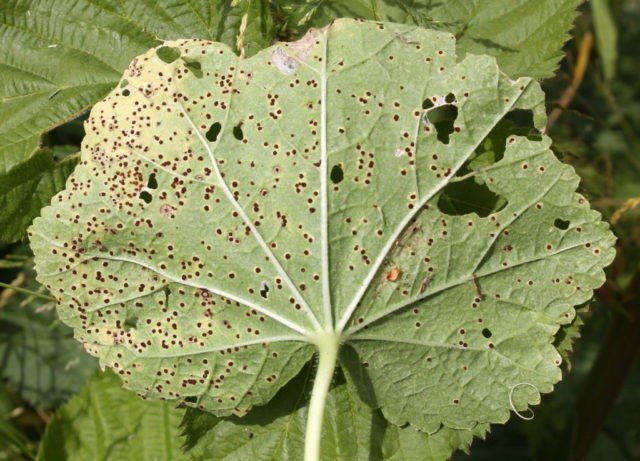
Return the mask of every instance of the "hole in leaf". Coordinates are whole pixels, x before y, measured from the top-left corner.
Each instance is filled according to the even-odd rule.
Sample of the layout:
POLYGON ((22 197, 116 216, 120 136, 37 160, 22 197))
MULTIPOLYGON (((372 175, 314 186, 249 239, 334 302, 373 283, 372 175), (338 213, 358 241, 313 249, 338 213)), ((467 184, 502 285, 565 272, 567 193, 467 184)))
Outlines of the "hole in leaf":
POLYGON ((185 65, 186 68, 197 78, 202 78, 203 74, 203 72, 201 68, 201 64, 199 61, 184 59, 185 65))
POLYGON ((268 294, 270 290, 269 287, 268 283, 266 281, 262 281, 261 284, 260 291, 259 289, 260 296, 266 299, 268 298, 268 294))
POLYGON ((130 317, 125 320, 124 325, 124 329, 125 331, 129 331, 130 329, 134 329, 137 327, 138 317, 130 317))
POLYGON ((221 130, 221 124, 218 122, 213 123, 205 135, 208 141, 212 142, 216 141, 221 130))
POLYGON ((75 147, 69 152, 62 149, 53 149, 52 146, 79 146, 81 143, 85 134, 84 123, 89 117, 89 112, 78 118, 63 124, 45 134, 42 140, 42 144, 50 148, 54 151, 54 158, 58 161, 78 151, 75 147))
POLYGON ((440 106, 432 108, 425 116, 426 122, 432 124, 436 130, 437 134, 437 139, 444 144, 448 144, 450 137, 454 130, 454 123, 458 115, 458 110, 457 106, 450 104, 445 104, 440 106))
POLYGON ((185 402, 188 403, 197 403, 198 400, 197 396, 186 396, 184 399, 185 402))
POLYGON ((455 95, 452 93, 450 93, 445 96, 445 102, 450 104, 454 102, 455 100, 455 95))
POLYGON ((492 213, 498 212, 507 205, 507 200, 503 197, 493 192, 484 184, 478 184, 472 177, 465 180, 448 184, 440 194, 437 204, 439 210, 445 214, 454 215, 463 215, 471 213, 475 213, 481 217, 485 217, 492 213))
POLYGON ((156 189, 158 186, 155 173, 152 173, 149 177, 147 184, 147 187, 151 189, 156 189))
POLYGON ((563 220, 559 218, 557 218, 554 222, 554 226, 559 229, 564 230, 565 230, 569 227, 570 221, 563 220))
POLYGON ((240 122, 239 124, 234 127, 233 129, 233 133, 234 137, 238 140, 242 140, 243 138, 243 133, 240 122))
POLYGON ((486 338, 491 338, 492 336, 492 332, 488 328, 484 328, 482 331, 482 335, 486 338))
POLYGON ((178 59, 181 56, 180 49, 166 46, 162 46, 155 51, 157 55, 163 62, 167 63, 171 63, 178 59))
POLYGON ((520 127, 527 127, 533 129, 535 128, 534 125, 533 111, 528 109, 514 109, 509 112, 505 115, 504 119, 509 121, 513 123, 513 125, 520 127))
POLYGON ((330 173, 330 177, 331 181, 335 184, 340 183, 344 178, 344 173, 342 167, 339 165, 334 165, 330 173))
POLYGON ((422 109, 426 110, 431 109, 434 105, 434 104, 430 98, 428 98, 424 100, 422 104, 422 109))
POLYGON ((152 199, 152 196, 148 191, 144 190, 139 193, 139 198, 143 200, 143 201, 147 203, 151 203, 152 199))
POLYGON ((125 88, 125 89, 122 90, 121 95, 125 97, 130 95, 130 90, 125 88))
POLYGON ((501 160, 504 156, 506 143, 508 138, 514 135, 530 137, 531 131, 530 127, 520 127, 510 120, 503 119, 499 121, 491 131, 478 146, 467 162, 460 168, 456 174, 458 176, 463 176, 478 169, 492 165, 501 160))

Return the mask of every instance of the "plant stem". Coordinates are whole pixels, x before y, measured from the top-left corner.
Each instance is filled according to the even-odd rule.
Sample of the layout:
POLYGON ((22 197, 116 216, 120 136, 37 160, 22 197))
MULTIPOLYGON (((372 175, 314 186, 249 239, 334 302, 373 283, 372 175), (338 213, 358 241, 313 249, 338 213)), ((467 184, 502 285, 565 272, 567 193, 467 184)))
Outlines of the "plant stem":
POLYGON ((0 287, 5 288, 9 290, 14 290, 21 293, 26 294, 43 299, 49 301, 57 301, 54 297, 41 293, 21 288, 17 286, 0 282, 0 287))
POLYGON ((555 455, 562 454, 558 459, 577 461, 585 459, 599 434, 640 352, 640 289, 640 270, 637 270, 623 296, 624 300, 622 305, 630 315, 624 315, 614 312, 613 320, 603 341, 596 359, 581 389, 570 418, 565 427, 560 448, 555 451, 555 455))
POLYGON ((339 335, 332 331, 319 334, 315 341, 319 351, 319 363, 313 387, 307 420, 305 443, 305 461, 319 461, 320 457, 320 448, 323 420, 326 400, 333 377, 340 343, 340 339, 339 335))

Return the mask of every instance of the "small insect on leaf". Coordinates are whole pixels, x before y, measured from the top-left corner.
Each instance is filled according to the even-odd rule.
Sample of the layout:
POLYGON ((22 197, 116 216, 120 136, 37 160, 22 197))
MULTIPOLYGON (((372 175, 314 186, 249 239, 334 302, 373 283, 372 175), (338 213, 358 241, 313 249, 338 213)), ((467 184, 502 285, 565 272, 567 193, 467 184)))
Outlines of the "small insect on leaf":
POLYGON ((397 245, 401 245, 403 241, 409 237, 416 229, 420 225, 420 221, 415 221, 406 229, 396 241, 395 244, 397 245))
POLYGON ((423 293, 429 285, 431 281, 432 277, 431 274, 423 279, 420 285, 419 292, 419 293, 423 293))
POLYGON ((475 274, 472 274, 473 281, 477 295, 479 296, 477 297, 483 298, 486 296, 485 295, 482 291, 479 283, 477 278, 475 274))
POLYGON ((387 273, 386 278, 389 281, 393 282, 397 280, 401 272, 401 271, 398 267, 394 267, 387 273))

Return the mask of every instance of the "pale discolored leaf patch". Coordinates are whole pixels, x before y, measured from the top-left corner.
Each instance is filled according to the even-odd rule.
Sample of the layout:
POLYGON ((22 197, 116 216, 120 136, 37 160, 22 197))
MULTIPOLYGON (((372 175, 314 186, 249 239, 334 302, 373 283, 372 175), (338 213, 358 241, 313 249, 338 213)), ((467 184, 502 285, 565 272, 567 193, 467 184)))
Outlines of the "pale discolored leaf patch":
POLYGON ((540 132, 545 122, 543 94, 534 79, 506 77, 489 56, 469 56, 457 63, 453 35, 402 25, 340 20, 292 45, 279 44, 243 60, 222 44, 199 40, 170 41, 134 59, 117 88, 93 109, 87 123, 80 167, 30 230, 39 278, 57 298, 60 317, 92 353, 121 376, 127 387, 145 396, 179 400, 221 415, 245 414, 251 406, 268 402, 310 359, 321 332, 337 331, 342 339, 341 363, 350 384, 394 425, 408 424, 431 435, 445 426, 454 430, 472 430, 481 424, 507 421, 510 410, 523 411, 560 379, 560 356, 552 344, 556 331, 574 319, 574 306, 588 300, 604 279, 602 268, 612 260, 614 236, 576 190, 578 179, 571 167, 561 164, 549 150, 550 140, 540 132), (439 205, 457 183, 457 202, 470 186, 483 188, 482 207, 459 212, 439 205), (497 135, 501 121, 515 111, 529 111, 534 125, 530 136, 497 135), (490 158, 478 149, 487 138, 501 140, 490 158))

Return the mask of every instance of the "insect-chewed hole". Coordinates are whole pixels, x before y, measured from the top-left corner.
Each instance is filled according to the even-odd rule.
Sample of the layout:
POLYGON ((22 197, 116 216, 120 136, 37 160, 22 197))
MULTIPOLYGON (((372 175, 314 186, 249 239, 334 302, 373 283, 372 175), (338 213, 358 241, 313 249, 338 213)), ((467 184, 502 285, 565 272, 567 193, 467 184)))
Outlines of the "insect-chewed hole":
POLYGON ((221 130, 221 124, 218 122, 214 122, 211 126, 205 135, 208 141, 212 142, 216 141, 221 130))
POLYGON ((130 95, 130 90, 126 88, 125 88, 121 91, 121 95, 126 97, 130 95))
POLYGON ((270 291, 268 283, 266 281, 262 281, 261 284, 259 292, 261 297, 262 297, 267 300, 269 291, 270 291))
POLYGON ((503 197, 495 193, 484 184, 479 184, 473 178, 469 178, 462 181, 450 183, 443 189, 438 198, 437 205, 439 210, 447 215, 459 216, 471 213, 475 213, 481 217, 485 217, 492 213, 500 211, 507 205, 508 201, 503 197))
POLYGON ((151 173, 151 175, 150 175, 147 183, 147 187, 151 189, 156 189, 158 186, 158 184, 155 173, 151 173))
POLYGON ((344 173, 342 167, 339 165, 334 165, 331 170, 330 174, 330 178, 333 183, 336 184, 340 183, 344 178, 344 173))
POLYGON ((570 225, 570 221, 564 220, 560 218, 557 218, 554 222, 554 226, 559 229, 564 230, 568 229, 569 225, 570 225))
POLYGON ((241 127, 241 123, 240 123, 234 127, 233 130, 233 136, 238 140, 242 140, 244 137, 243 132, 241 127))
POLYGON ((488 328, 484 328, 482 331, 482 335, 486 338, 491 338, 492 336, 492 332, 488 328))
POLYGON ((506 114, 504 118, 505 120, 509 120, 511 122, 516 126, 523 127, 534 128, 534 124, 533 111, 529 109, 513 109, 506 114))
POLYGON ((148 191, 144 190, 139 193, 139 198, 143 200, 143 201, 147 203, 151 203, 153 197, 152 196, 148 191))
POLYGON ((124 323, 124 331, 128 331, 137 327, 138 317, 133 316, 126 319, 124 323))
POLYGON ((181 54, 179 49, 177 48, 166 46, 162 46, 155 51, 157 55, 163 62, 167 63, 171 63, 178 59, 181 54))
POLYGON ((426 110, 431 109, 434 105, 433 101, 429 98, 427 98, 423 101, 422 105, 422 109, 426 110))
MULTIPOLYGON (((455 176, 464 176, 477 170, 496 163, 503 159, 505 150, 508 140, 514 136, 524 136, 531 140, 539 140, 541 134, 536 130, 528 126, 521 126, 508 118, 512 117, 506 116, 496 124, 490 132, 477 147, 473 154, 462 166, 457 172, 455 176)), ((509 114, 520 112, 531 112, 527 111, 514 110, 509 114)))
POLYGON ((450 140, 450 136, 454 131, 454 123, 458 116, 458 107, 452 104, 447 103, 440 106, 430 109, 426 115, 425 113, 425 118, 433 125, 437 133, 437 139, 444 144, 448 144, 450 140))
POLYGON ((452 93, 448 93, 445 97, 445 102, 450 104, 454 102, 455 100, 456 99, 454 94, 452 93))
POLYGON ((196 60, 186 59, 182 59, 185 63, 185 67, 197 78, 201 78, 203 77, 203 73, 200 62, 196 60))
POLYGON ((197 403, 198 399, 198 397, 196 396, 187 396, 184 398, 184 402, 187 403, 197 403))

